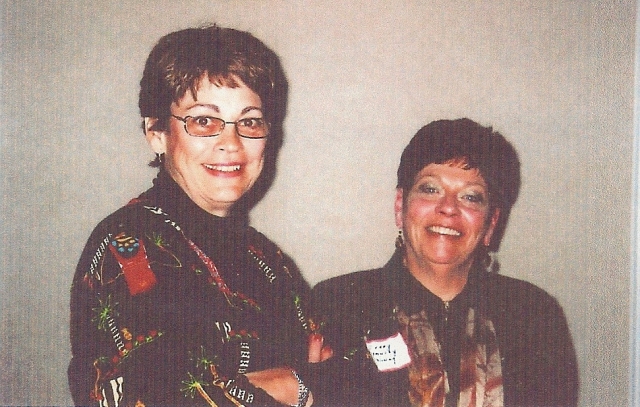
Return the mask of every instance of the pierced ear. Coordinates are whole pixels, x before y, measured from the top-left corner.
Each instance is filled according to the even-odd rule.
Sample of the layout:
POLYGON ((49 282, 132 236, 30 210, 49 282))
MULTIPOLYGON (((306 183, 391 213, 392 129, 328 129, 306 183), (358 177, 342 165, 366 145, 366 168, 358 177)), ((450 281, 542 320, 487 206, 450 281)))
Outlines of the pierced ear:
POLYGON ((144 127, 145 137, 151 148, 156 154, 164 154, 166 151, 166 133, 167 132, 155 129, 155 125, 156 125, 159 119, 158 118, 144 117, 144 127))
POLYGON ((491 242, 491 239, 496 227, 500 214, 500 209, 496 208, 491 216, 487 230, 484 236, 483 242, 485 246, 489 246, 491 242))
POLYGON ((395 220, 396 226, 401 230, 403 226, 403 188, 396 188, 396 196, 394 204, 394 208, 395 220))

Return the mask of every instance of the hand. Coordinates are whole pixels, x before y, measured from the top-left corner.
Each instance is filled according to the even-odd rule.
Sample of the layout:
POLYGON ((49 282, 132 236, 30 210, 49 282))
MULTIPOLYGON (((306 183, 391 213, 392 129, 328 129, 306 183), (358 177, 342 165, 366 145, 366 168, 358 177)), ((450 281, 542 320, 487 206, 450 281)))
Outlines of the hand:
POLYGON ((316 363, 325 361, 333 356, 333 351, 328 345, 324 345, 324 337, 320 334, 314 333, 309 335, 308 342, 308 363, 316 363))
MULTIPOLYGON (((294 376, 290 368, 282 367, 280 368, 275 368, 259 371, 247 373, 245 375, 253 386, 260 388, 266 392, 277 401, 288 406, 295 406, 298 402, 298 381, 294 376)), ((306 407, 310 407, 313 402, 313 398, 310 393, 306 407)))
MULTIPOLYGON (((262 389, 278 402, 291 406, 297 405, 298 401, 298 380, 294 377, 291 368, 281 367, 248 373, 244 374, 252 385, 262 389)), ((308 343, 309 348, 308 363, 317 363, 325 361, 333 356, 333 351, 328 345, 324 345, 324 339, 321 334, 309 334, 308 343)), ((313 395, 310 394, 306 407, 310 407, 313 402, 313 395)))

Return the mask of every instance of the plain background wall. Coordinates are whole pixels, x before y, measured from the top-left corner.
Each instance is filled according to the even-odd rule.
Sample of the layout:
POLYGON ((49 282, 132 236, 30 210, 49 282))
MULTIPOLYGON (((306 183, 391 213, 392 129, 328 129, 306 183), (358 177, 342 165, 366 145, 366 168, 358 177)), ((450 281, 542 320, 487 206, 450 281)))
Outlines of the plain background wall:
POLYGON ((395 173, 401 151, 418 128, 432 120, 467 116, 498 130, 513 142, 522 157, 523 186, 499 254, 503 274, 529 280, 556 296, 566 311, 578 353, 582 381, 581 406, 628 404, 629 334, 635 1, 544 0, 286 1, 2 1, 2 83, 0 129, 2 205, 0 209, 0 405, 70 405, 65 372, 70 355, 68 341, 68 293, 74 267, 89 232, 100 219, 149 186, 155 172, 145 165, 153 156, 143 140, 137 109, 138 84, 146 56, 159 37, 171 31, 208 22, 249 30, 280 54, 290 85, 285 145, 280 153, 277 180, 263 201, 252 212, 252 224, 277 242, 295 259, 311 285, 327 277, 382 265, 392 253, 396 231, 393 220, 395 173))

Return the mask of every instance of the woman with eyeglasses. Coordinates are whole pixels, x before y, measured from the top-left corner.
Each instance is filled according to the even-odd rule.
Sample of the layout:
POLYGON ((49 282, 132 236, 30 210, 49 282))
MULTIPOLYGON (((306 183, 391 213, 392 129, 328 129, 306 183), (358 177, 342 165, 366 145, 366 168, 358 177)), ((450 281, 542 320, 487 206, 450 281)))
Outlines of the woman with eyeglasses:
POLYGON ((149 55, 140 84, 139 106, 146 138, 157 158, 149 165, 160 168, 152 187, 98 224, 91 235, 78 263, 71 291, 71 333, 72 359, 67 373, 75 405, 129 406, 182 405, 237 406, 244 405, 312 405, 312 384, 306 374, 308 345, 312 351, 308 360, 317 362, 329 355, 317 335, 312 335, 305 308, 309 289, 293 263, 271 241, 248 225, 248 209, 261 197, 273 176, 286 100, 286 82, 276 55, 250 33, 214 26, 173 32, 161 38, 149 55))
POLYGON ((497 263, 491 261, 489 253, 497 250, 520 187, 520 164, 516 151, 502 135, 467 119, 435 121, 419 130, 404 150, 397 173, 398 179, 395 203, 395 222, 400 231, 395 253, 383 268, 332 278, 313 287, 314 312, 326 320, 322 332, 335 354, 349 360, 351 375, 341 387, 352 399, 344 405, 363 406, 527 406, 576 406, 578 394, 578 380, 575 352, 563 311, 554 298, 532 284, 497 274, 497 263))

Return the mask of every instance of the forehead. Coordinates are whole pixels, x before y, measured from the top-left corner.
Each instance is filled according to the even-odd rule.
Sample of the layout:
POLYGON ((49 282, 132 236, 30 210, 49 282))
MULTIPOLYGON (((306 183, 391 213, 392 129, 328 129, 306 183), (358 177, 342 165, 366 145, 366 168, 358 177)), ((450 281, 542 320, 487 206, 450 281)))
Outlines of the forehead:
POLYGON ((217 78, 211 78, 207 75, 203 75, 197 82, 193 88, 185 92, 183 96, 172 104, 181 108, 190 108, 194 106, 203 106, 219 111, 227 107, 245 107, 250 106, 254 108, 262 108, 261 97, 238 78, 234 77, 224 80, 217 78))
POLYGON ((416 176, 414 180, 414 184, 426 178, 431 178, 452 184, 459 185, 475 185, 480 187, 487 188, 487 183, 477 168, 469 168, 466 161, 455 160, 457 161, 448 161, 443 164, 438 164, 432 163, 425 166, 416 176))

